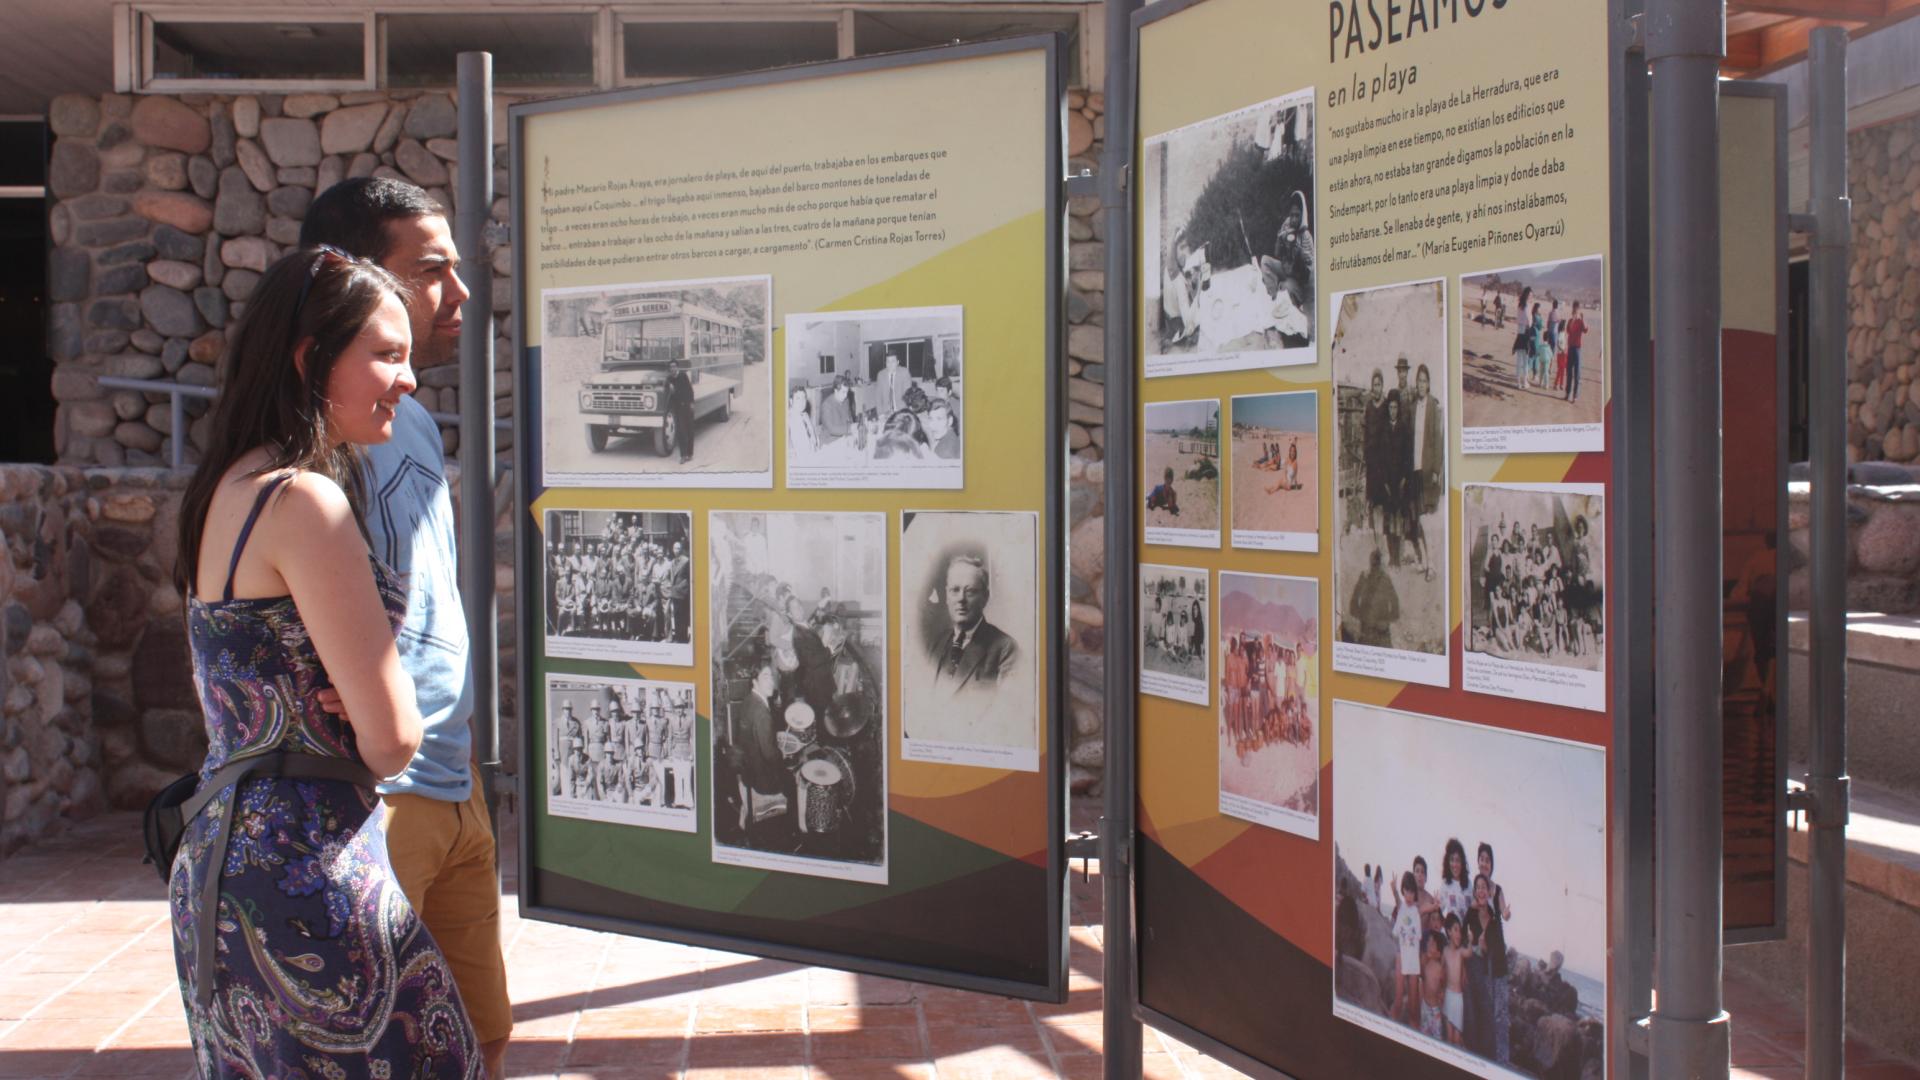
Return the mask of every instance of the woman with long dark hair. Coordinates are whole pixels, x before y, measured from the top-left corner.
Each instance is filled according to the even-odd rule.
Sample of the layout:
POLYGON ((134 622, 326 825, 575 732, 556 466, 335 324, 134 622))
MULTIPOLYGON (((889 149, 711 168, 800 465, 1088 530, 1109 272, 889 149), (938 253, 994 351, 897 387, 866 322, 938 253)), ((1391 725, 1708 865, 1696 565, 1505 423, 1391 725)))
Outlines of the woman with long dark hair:
POLYGON ((400 280, 376 265, 326 247, 287 255, 263 274, 229 343, 205 455, 182 498, 177 582, 186 598, 189 644, 210 744, 192 814, 171 871, 169 892, 177 966, 199 1070, 205 1076, 478 1077, 484 1069, 472 1028, 444 958, 392 878, 375 784, 405 770, 421 740, 422 720, 394 644, 406 602, 397 580, 370 554, 360 514, 360 447, 389 439, 399 399, 413 389, 409 323, 400 280), (337 693, 339 716, 321 704, 326 690, 337 693))

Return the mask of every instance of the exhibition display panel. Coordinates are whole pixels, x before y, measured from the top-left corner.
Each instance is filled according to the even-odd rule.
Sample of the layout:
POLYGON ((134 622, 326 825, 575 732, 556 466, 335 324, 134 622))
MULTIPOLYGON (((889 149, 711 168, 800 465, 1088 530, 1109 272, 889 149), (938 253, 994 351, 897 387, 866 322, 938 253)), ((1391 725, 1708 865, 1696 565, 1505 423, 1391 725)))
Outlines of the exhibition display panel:
POLYGON ((1611 74, 1620 62, 1612 4, 1330 4, 1284 19, 1259 0, 1166 0, 1135 15, 1138 130, 1135 189, 1140 491, 1135 989, 1140 1017, 1255 1074, 1299 1076, 1606 1076, 1622 1019, 1613 1013, 1617 799, 1613 576, 1616 343, 1628 339, 1617 297, 1611 74))
POLYGON ((1062 77, 1057 39, 1030 37, 513 106, 510 112, 517 416, 522 911, 532 917, 1032 999, 1065 995, 1063 660, 1062 77))

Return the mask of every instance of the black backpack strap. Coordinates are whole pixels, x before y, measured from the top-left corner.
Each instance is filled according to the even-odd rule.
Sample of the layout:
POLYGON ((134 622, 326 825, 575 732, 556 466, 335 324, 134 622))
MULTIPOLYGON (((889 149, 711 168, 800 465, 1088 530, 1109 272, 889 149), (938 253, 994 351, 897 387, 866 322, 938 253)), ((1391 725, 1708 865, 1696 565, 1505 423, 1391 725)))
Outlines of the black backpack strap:
POLYGON ((219 894, 234 817, 244 782, 257 777, 279 777, 338 780, 373 789, 379 780, 364 764, 344 758, 303 753, 277 751, 234 759, 210 776, 191 799, 182 805, 183 820, 190 822, 215 795, 232 785, 233 793, 220 817, 210 849, 212 856, 201 883, 195 937, 195 997, 202 1008, 211 1004, 213 994, 219 894))

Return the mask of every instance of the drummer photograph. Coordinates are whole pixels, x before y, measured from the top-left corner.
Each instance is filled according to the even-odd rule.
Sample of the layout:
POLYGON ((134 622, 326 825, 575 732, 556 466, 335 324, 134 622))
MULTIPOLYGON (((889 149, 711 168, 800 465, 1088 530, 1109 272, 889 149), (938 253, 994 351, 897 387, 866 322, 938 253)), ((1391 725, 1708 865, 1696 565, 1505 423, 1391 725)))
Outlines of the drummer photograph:
POLYGON ((1038 681, 1037 517, 1030 512, 901 512, 900 585, 902 620, 902 759, 1028 771, 1037 771, 1040 724, 1038 681))
POLYGON ((959 489, 964 486, 964 437, 958 393, 963 380, 963 308, 952 306, 795 314, 786 319, 785 441, 787 486, 791 488, 959 489))
POLYGON ((547 808, 552 815, 693 833, 698 823, 694 687, 690 684, 644 680, 549 674, 547 681, 547 808))
POLYGON ((1142 338, 1147 378, 1316 363, 1316 265, 1314 233, 1314 101, 1311 87, 1183 127, 1148 139, 1142 168, 1143 200, 1141 249, 1159 272, 1142 274, 1142 338))
POLYGON ((687 666, 692 665, 691 556, 691 513, 679 511, 652 512, 549 508, 543 515, 546 642, 547 656, 687 666))
POLYGON ((712 687, 712 853, 718 863, 880 884, 887 882, 887 515, 880 513, 786 513, 713 511, 708 518, 712 687))

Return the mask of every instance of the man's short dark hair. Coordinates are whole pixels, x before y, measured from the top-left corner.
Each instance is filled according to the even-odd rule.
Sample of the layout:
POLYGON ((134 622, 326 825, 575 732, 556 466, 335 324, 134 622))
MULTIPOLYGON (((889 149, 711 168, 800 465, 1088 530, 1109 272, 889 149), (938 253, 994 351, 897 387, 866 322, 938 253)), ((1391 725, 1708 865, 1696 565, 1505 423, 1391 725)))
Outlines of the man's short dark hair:
POLYGON ((366 177, 343 180, 320 194, 308 208, 298 242, 304 249, 327 243, 377 263, 388 257, 391 241, 386 227, 389 222, 429 216, 445 216, 446 211, 420 187, 402 180, 378 177, 366 177))

